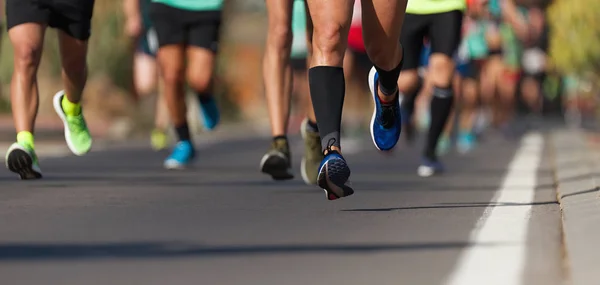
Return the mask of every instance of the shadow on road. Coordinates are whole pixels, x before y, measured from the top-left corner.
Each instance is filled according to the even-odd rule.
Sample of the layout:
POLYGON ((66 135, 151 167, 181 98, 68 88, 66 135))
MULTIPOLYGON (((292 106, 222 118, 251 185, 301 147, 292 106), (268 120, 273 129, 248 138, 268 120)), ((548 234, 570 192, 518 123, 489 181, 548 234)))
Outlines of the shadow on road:
POLYGON ((321 253, 364 253, 390 251, 436 250, 451 249, 478 246, 501 246, 507 244, 493 243, 474 244, 467 242, 416 243, 396 244, 320 244, 275 245, 203 246, 180 243, 155 243, 149 242, 146 243, 83 244, 26 244, 22 243, 6 244, 0 244, 0 262, 19 261, 82 259, 140 258, 167 258, 251 255, 304 254, 321 253))

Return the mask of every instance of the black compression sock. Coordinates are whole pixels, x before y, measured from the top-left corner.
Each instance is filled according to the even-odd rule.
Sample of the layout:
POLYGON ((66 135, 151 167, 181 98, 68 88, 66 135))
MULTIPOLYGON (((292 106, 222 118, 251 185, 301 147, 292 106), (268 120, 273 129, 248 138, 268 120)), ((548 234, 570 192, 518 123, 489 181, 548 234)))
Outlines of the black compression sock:
POLYGON ((310 69, 308 74, 310 91, 319 131, 321 139, 321 145, 324 152, 328 147, 333 146, 340 147, 341 118, 345 94, 345 82, 343 68, 339 67, 323 66, 317 66, 310 69))
POLYGON ((201 104, 204 104, 209 102, 214 99, 213 98, 212 94, 208 93, 196 93, 198 99, 201 104))
POLYGON ((393 69, 388 71, 384 70, 377 66, 374 66, 378 73, 379 89, 383 95, 390 96, 396 94, 398 87, 398 80, 401 70, 402 70, 403 60, 393 69))
POLYGON ((273 141, 276 141, 282 139, 287 141, 287 136, 285 135, 278 135, 280 136, 275 136, 273 137, 273 141))
POLYGON ((436 149, 438 141, 445 127, 453 105, 453 92, 452 87, 446 88, 442 88, 434 87, 430 110, 431 116, 431 123, 427 139, 424 156, 430 159, 436 159, 436 149))
POLYGON ((182 141, 188 141, 192 138, 191 137, 189 129, 187 122, 183 124, 175 127, 175 130, 179 140, 182 141))

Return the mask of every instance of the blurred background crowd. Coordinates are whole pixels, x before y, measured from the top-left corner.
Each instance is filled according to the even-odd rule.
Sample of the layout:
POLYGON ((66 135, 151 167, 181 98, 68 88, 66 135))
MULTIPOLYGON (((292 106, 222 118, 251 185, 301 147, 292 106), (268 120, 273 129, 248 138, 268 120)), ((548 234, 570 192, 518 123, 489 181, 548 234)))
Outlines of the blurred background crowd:
MULTIPOLYGON (((508 64, 505 57, 497 60, 488 55, 482 62, 474 85, 465 84, 466 79, 455 87, 462 88, 458 94, 469 96, 473 93, 480 97, 491 96, 514 103, 515 114, 543 117, 564 118, 572 125, 580 125, 585 121, 596 121, 600 86, 600 0, 516 0, 525 18, 536 28, 535 38, 529 42, 520 42, 514 55, 517 61, 518 76, 507 79, 508 64)), ((133 55, 136 47, 126 32, 122 0, 96 0, 89 54, 90 79, 85 91, 83 103, 90 129, 94 135, 117 139, 148 136, 154 122, 153 106, 159 92, 143 99, 133 93, 133 55)), ((215 94, 222 110, 223 123, 264 125, 268 124, 261 69, 267 22, 264 0, 226 0, 216 74, 215 94)), ((360 43, 360 17, 355 17, 349 41, 349 50, 345 59, 348 95, 345 102, 344 121, 347 135, 366 127, 371 109, 366 80, 370 64, 360 43)), ((303 116, 305 107, 299 98, 308 92, 304 59, 306 54, 304 21, 307 15, 302 2, 298 2, 294 9, 293 29, 295 35, 292 53, 295 71, 294 95, 292 130, 297 129, 303 116)), ((60 60, 58 56, 56 37, 47 37, 43 58, 38 78, 42 95, 40 107, 41 126, 61 123, 52 111, 51 94, 60 89, 60 60)), ((0 54, 0 113, 4 121, 10 120, 9 84, 12 73, 12 50, 5 30, 3 30, 0 54)), ((466 14, 465 27, 484 19, 483 12, 474 10, 466 14)), ((493 42, 495 32, 501 41, 507 41, 502 32, 484 28, 484 38, 493 42)), ((427 105, 420 102, 418 112, 425 114, 419 122, 424 127, 427 123, 427 105)), ((494 122, 494 118, 488 118, 489 124, 500 128, 503 122, 494 122)), ((427 87, 426 68, 423 68, 424 82, 427 87)), ((495 103, 490 103, 490 113, 494 113, 495 103)), ((196 125, 193 131, 200 132, 202 128, 196 125)), ((427 96, 419 96, 420 100, 426 100, 427 96)), ((488 7, 492 7, 495 1, 490 1, 488 7)), ((495 13, 492 8, 485 13, 495 13)))

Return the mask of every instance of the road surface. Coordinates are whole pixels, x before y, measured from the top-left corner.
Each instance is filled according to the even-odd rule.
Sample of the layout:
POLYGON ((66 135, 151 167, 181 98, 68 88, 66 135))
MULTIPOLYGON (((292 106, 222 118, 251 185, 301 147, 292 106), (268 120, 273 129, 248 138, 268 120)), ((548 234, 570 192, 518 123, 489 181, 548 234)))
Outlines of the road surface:
MULTIPOLYGON (((449 171, 446 175, 425 179, 416 176, 420 147, 401 147, 389 156, 377 153, 367 138, 347 150, 347 158, 352 168, 352 180, 357 194, 334 202, 327 201, 323 191, 302 184, 298 170, 296 180, 276 183, 258 172, 258 163, 269 140, 264 138, 232 140, 204 146, 199 150, 199 159, 192 169, 179 172, 164 171, 160 166, 166 153, 156 153, 142 147, 107 149, 82 157, 47 158, 40 162, 46 178, 40 181, 19 181, 8 171, 0 171, 0 274, 3 284, 117 285, 146 284, 302 285, 309 284, 345 285, 430 284, 496 284, 559 285, 564 277, 559 208, 556 197, 550 153, 541 136, 534 133, 512 141, 491 137, 469 155, 449 154, 445 159, 449 171)), ((294 163, 298 169, 302 147, 299 140, 294 140, 294 163)))

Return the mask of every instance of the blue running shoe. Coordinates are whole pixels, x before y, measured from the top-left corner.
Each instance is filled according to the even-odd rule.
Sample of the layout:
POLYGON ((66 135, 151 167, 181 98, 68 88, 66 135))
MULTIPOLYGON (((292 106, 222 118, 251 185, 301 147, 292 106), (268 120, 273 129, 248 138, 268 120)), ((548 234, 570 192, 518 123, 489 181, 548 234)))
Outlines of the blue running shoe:
POLYGON ((326 192, 327 200, 334 200, 352 195, 354 192, 352 188, 348 185, 351 172, 345 160, 339 152, 335 151, 330 151, 323 159, 320 165, 317 180, 317 184, 326 192))
POLYGON ((195 157, 195 150, 193 144, 189 141, 179 141, 175 146, 170 156, 165 160, 164 165, 165 169, 183 169, 192 162, 195 157))
POLYGON ((207 98, 199 98, 200 108, 202 112, 202 119, 205 130, 210 131, 214 130, 218 124, 220 120, 220 112, 215 99, 212 96, 207 98))
POLYGON ((438 161, 426 158, 424 158, 421 164, 418 169, 418 175, 421 177, 429 177, 444 172, 444 167, 442 163, 438 161))
POLYGON ((374 103, 374 109, 371 121, 371 128, 370 128, 372 139, 378 150, 387 151, 393 149, 397 143, 399 139, 401 131, 402 120, 400 112, 399 96, 395 96, 395 98, 391 104, 382 104, 378 95, 378 75, 376 70, 373 66, 369 74, 369 85, 374 103))
POLYGON ((462 132, 458 134, 457 143, 457 149, 460 153, 464 154, 469 152, 475 147, 477 142, 475 134, 471 132, 462 132))

